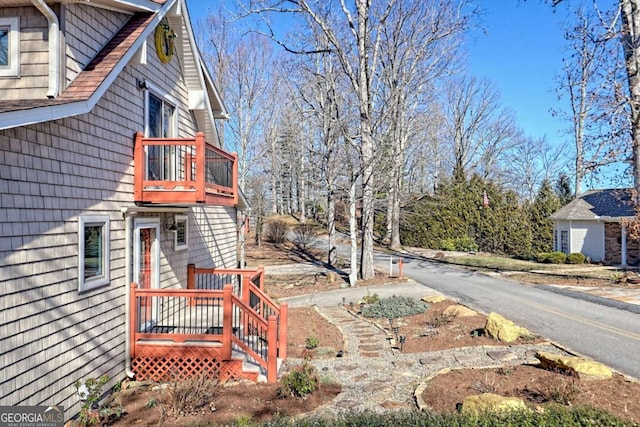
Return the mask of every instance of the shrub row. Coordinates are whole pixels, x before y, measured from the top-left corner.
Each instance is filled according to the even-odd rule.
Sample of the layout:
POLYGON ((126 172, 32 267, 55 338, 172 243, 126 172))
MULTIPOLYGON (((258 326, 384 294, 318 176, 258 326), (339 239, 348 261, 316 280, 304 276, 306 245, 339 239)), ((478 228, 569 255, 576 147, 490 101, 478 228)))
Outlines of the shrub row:
POLYGON ((402 427, 406 426, 429 427, 532 427, 536 426, 557 427, 583 427, 592 426, 629 427, 635 424, 617 418, 610 414, 599 409, 583 406, 564 407, 560 405, 545 406, 544 412, 532 411, 512 411, 500 413, 469 414, 451 413, 442 414, 424 413, 416 411, 402 411, 380 414, 367 412, 357 413, 346 413, 330 418, 313 417, 292 419, 280 418, 260 425, 264 427, 283 427, 287 426, 318 427, 384 427, 389 426, 402 427))
POLYGON ((441 240, 440 245, 441 249, 447 251, 474 252, 478 250, 478 246, 474 240, 470 237, 465 237, 463 238, 449 238, 441 240))
POLYGON ((536 258, 537 262, 541 263, 560 264, 568 263, 569 264, 583 264, 586 262, 586 258, 584 254, 580 253, 572 253, 567 256, 564 252, 552 252, 550 253, 541 253, 537 254, 536 258))
POLYGON ((421 313, 427 310, 428 306, 425 302, 414 298, 402 296, 393 296, 378 300, 374 303, 366 306, 362 309, 361 314, 366 317, 375 318, 395 318, 408 316, 421 313))

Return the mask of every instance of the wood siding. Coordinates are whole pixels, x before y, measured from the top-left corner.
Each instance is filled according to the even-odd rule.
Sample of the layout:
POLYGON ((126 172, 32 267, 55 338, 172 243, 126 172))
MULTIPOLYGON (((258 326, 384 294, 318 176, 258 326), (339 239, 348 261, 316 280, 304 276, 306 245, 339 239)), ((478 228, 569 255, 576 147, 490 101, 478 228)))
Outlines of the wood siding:
POLYGON ((19 17, 20 49, 20 75, 16 77, 0 77, 0 99, 6 100, 29 99, 45 99, 48 88, 48 24, 46 18, 34 7, 0 7, 0 17, 19 17))
MULTIPOLYGON (((192 114, 187 109, 187 92, 176 57, 168 64, 159 63, 151 36, 149 42, 149 65, 127 66, 91 113, 44 123, 0 131, 0 306, 0 405, 64 405, 67 418, 80 410, 74 381, 106 374, 112 378, 109 387, 125 377, 125 309, 126 267, 125 222, 120 208, 133 207, 133 135, 144 127, 144 92, 137 89, 136 80, 147 79, 178 100, 179 136, 192 136, 197 129, 192 114), (110 215, 110 285, 78 294, 78 219, 79 215, 110 215)), ((169 214, 152 214, 160 218, 161 278, 163 287, 186 285, 187 263, 194 263, 202 267, 236 267, 236 233, 234 208, 198 207, 187 211, 189 226, 189 250, 176 252, 173 247, 173 233, 165 231, 163 225, 169 214)))
POLYGON ((130 16, 125 14, 81 4, 67 4, 64 10, 64 27, 66 47, 65 53, 66 63, 66 86, 74 80, 77 75, 93 58, 101 49, 126 22, 130 16))

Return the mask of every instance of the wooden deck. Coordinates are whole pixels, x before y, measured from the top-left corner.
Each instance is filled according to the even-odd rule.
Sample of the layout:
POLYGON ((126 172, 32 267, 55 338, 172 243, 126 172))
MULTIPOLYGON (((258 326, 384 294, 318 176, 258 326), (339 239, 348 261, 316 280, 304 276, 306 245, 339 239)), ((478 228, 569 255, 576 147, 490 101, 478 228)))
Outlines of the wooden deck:
POLYGON ((132 367, 138 379, 147 379, 163 381, 204 373, 222 380, 244 378, 255 380, 258 374, 254 371, 246 374, 242 371, 242 363, 247 360, 259 366, 269 382, 276 382, 278 359, 286 359, 287 304, 277 305, 266 296, 260 286, 263 285, 263 269, 247 270, 232 270, 200 269, 190 266, 187 289, 139 289, 135 283, 131 285, 131 322, 130 326, 132 367), (210 289, 202 286, 215 283, 219 286, 222 280, 228 282, 220 289, 210 289), (243 360, 237 359, 239 354, 243 354, 243 360))

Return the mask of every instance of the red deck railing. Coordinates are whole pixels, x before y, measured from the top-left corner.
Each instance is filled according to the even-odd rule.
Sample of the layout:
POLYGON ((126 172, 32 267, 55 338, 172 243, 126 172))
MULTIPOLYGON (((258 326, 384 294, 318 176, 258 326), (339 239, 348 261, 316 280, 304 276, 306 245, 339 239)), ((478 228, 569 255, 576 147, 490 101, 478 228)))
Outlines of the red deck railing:
POLYGON ((203 204, 229 206, 238 204, 238 169, 237 154, 228 153, 206 142, 203 133, 197 133, 194 138, 146 138, 139 132, 135 135, 134 158, 134 197, 136 202, 166 204, 203 204))
MULTIPOLYGON (((160 369, 149 365, 156 354, 160 359, 169 347, 172 352, 177 348, 190 360, 200 357, 190 357, 189 350, 199 354, 215 354, 219 366, 232 359, 233 350, 240 350, 266 371, 267 381, 276 382, 278 359, 286 359, 287 309, 286 303, 279 306, 263 293, 263 269, 246 270, 232 269, 199 269, 190 264, 188 271, 188 289, 141 289, 132 283, 131 299, 132 317, 130 326, 131 342, 131 357, 135 360, 143 349, 145 370, 155 372, 160 369), (154 353, 154 344, 158 350, 154 353)), ((166 367, 166 369, 181 370, 182 366, 166 367)))

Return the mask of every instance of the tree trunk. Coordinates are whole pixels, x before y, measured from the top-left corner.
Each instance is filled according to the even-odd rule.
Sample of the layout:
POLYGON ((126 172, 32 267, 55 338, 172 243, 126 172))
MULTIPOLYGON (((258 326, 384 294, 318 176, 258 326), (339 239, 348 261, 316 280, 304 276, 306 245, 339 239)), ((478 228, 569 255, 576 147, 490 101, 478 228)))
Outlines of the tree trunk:
POLYGON ((337 249, 335 243, 336 239, 335 218, 335 191, 334 184, 330 183, 329 186, 329 190, 327 196, 327 217, 328 239, 328 264, 332 266, 336 264, 337 260, 337 249))
POLYGON ((631 117, 631 127, 633 162, 633 168, 634 186, 636 194, 636 204, 638 201, 638 194, 640 194, 640 77, 639 73, 640 51, 640 0, 620 0, 622 16, 622 24, 621 39, 625 57, 630 95, 631 117))
POLYGON ((349 286, 355 287, 357 283, 358 268, 357 267, 358 260, 357 245, 357 231, 356 208, 356 184, 355 179, 352 175, 349 191, 349 219, 350 241, 350 263, 349 286))

